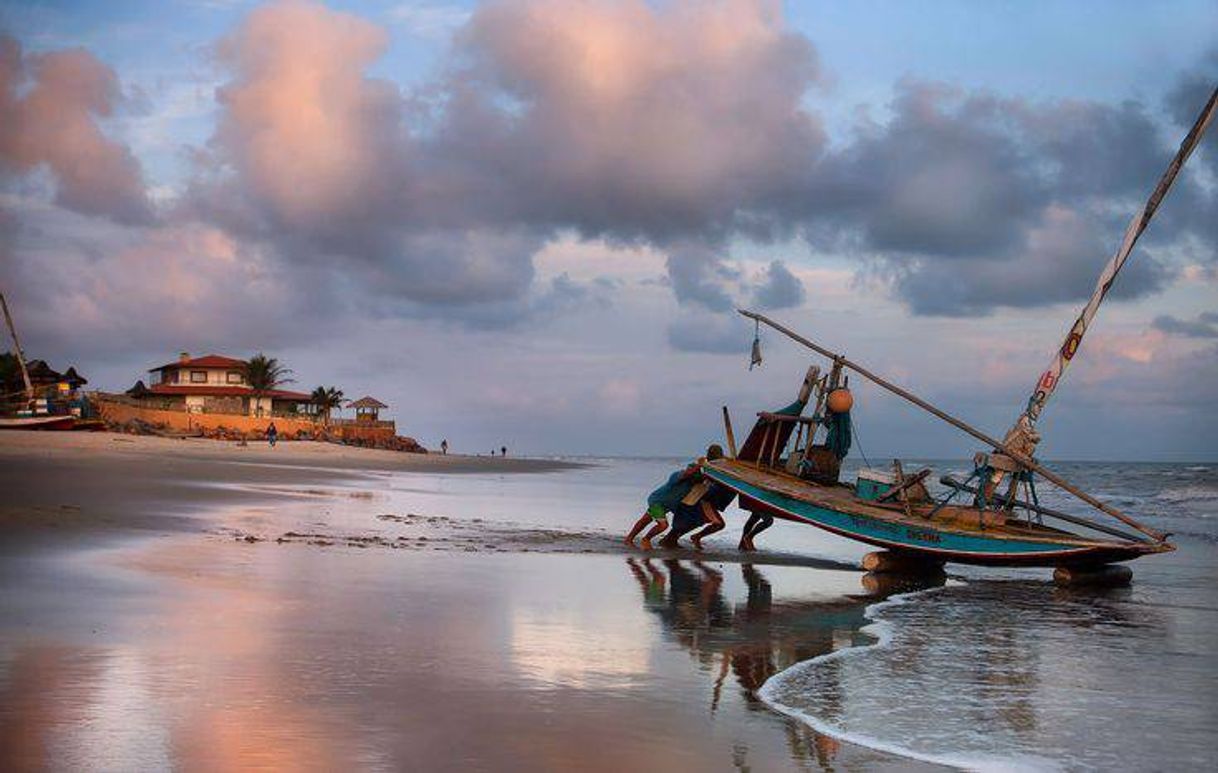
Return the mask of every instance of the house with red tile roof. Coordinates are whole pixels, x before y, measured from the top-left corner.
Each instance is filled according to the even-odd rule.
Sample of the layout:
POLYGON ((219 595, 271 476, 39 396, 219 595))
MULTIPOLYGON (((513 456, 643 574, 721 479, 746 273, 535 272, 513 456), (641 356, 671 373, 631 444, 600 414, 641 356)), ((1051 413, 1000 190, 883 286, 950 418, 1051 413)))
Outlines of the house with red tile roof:
POLYGON ((195 413, 219 413, 254 416, 298 413, 310 403, 310 396, 304 393, 281 389, 268 390, 256 395, 247 381, 245 374, 246 361, 217 354, 194 357, 183 351, 177 360, 151 369, 149 383, 139 382, 126 393, 149 408, 180 409, 195 413))

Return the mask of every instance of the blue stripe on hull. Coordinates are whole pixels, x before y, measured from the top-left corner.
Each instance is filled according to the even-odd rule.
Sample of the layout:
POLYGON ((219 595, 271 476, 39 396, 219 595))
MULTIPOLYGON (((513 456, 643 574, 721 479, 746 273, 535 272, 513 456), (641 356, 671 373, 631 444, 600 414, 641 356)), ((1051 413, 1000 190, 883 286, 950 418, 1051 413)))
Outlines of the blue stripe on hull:
POLYGON ((1087 547, 1064 546, 1059 543, 1016 539, 997 539, 978 534, 965 534, 922 527, 867 516, 830 510, 753 485, 714 469, 704 468, 704 474, 738 492, 782 511, 797 520, 809 523, 843 535, 892 548, 942 554, 942 559, 951 560, 953 555, 990 556, 997 558, 1006 556, 1030 558, 1037 555, 1065 556, 1090 551, 1087 547))

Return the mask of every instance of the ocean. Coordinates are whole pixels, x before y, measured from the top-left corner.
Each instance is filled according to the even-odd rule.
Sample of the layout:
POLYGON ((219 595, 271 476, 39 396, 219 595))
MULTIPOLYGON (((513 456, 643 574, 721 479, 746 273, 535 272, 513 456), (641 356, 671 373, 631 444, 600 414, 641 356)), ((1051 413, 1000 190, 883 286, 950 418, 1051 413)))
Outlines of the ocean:
MULTIPOLYGON (((32 542, 12 542, 0 556, 0 766, 9 769, 234 769, 260 766, 301 769, 660 770, 1178 770, 1213 769, 1218 735, 1218 464, 1054 463, 1061 474, 1159 529, 1172 532, 1178 551, 1134 561, 1132 588, 1066 591, 1051 584, 1051 571, 950 567, 946 581, 931 587, 881 581, 856 569, 869 547, 805 526, 780 521, 757 539, 759 554, 743 556, 734 549, 745 516, 733 506, 706 554, 630 551, 617 542, 640 513, 647 495, 682 459, 580 459, 584 468, 530 473, 321 470, 212 459, 180 467, 193 477, 177 495, 124 488, 122 506, 172 516, 163 526, 109 536, 66 538, 51 528, 32 542)), ((67 512, 91 520, 90 502, 57 498, 30 517, 67 512)), ((907 460, 904 468, 965 473, 965 463, 907 460)), ((1045 503, 1067 509, 1073 503, 1043 487, 1045 503)), ((74 474, 80 482, 93 462, 86 455, 74 474)))
MULTIPOLYGON (((944 585, 872 604, 859 621, 859 644, 832 650, 773 674, 756 693, 767 706, 837 739, 923 761, 977 769, 1193 769, 1214 767, 1218 737, 1218 464, 1055 462, 1051 468, 1096 496, 1171 534, 1178 551, 1133 562, 1134 582, 1130 588, 1066 590, 1051 584, 1051 570, 948 566, 950 581, 944 585)), ((649 487, 682 462, 678 459, 600 459, 596 468, 495 485, 529 487, 528 521, 551 526, 626 530, 649 487)), ((781 522, 758 539, 759 548, 853 564, 870 548, 809 527, 781 522)), ((1083 514, 1088 510, 1069 495, 1042 483, 1039 493, 1045 505, 1083 514)), ((462 509, 486 513, 496 498, 500 509, 512 508, 513 497, 503 490, 481 501, 464 490, 462 509)), ((939 460, 905 460, 906 471, 929 465, 939 474, 967 475, 968 463, 939 460)), ((728 529, 708 542, 734 544, 744 516, 732 508, 727 513, 728 529)), ((852 475, 860 464, 855 460, 843 474, 852 475)))

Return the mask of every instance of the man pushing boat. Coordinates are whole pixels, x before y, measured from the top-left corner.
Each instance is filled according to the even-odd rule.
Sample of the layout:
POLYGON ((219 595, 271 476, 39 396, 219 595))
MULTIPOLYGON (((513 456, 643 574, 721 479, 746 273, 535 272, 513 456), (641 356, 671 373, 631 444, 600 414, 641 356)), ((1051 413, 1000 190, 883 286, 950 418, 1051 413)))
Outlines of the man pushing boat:
POLYGON ((652 527, 644 535, 640 542, 642 549, 651 549, 653 539, 668 529, 668 513, 674 514, 674 523, 681 517, 682 527, 686 525, 687 508, 697 508, 703 515, 703 520, 686 528, 670 540, 665 540, 665 547, 676 547, 676 538, 704 522, 708 527, 695 538, 695 546, 700 549, 700 539, 708 534, 723 528, 722 516, 709 504, 683 505, 682 501, 701 480, 701 465, 706 459, 715 460, 723 457, 722 448, 716 443, 707 448, 706 456, 691 463, 684 468, 673 472, 663 484, 651 492, 647 499, 647 507, 623 541, 632 546, 636 537, 651 523, 652 527), (707 508, 713 512, 713 517, 705 515, 707 508))

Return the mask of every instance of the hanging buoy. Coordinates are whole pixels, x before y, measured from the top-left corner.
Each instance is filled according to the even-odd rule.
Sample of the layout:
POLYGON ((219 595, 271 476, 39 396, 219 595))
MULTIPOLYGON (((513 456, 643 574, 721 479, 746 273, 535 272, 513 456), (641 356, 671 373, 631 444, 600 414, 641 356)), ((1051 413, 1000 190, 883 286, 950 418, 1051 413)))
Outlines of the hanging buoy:
POLYGON ((829 411, 835 413, 845 413, 851 410, 853 403, 853 398, 851 392, 845 388, 838 388, 829 393, 827 400, 827 406, 829 411))
POLYGON ((751 355, 751 359, 749 369, 751 371, 753 367, 761 365, 763 360, 761 349, 761 344, 759 336, 759 321, 755 321, 755 336, 752 344, 751 355))

